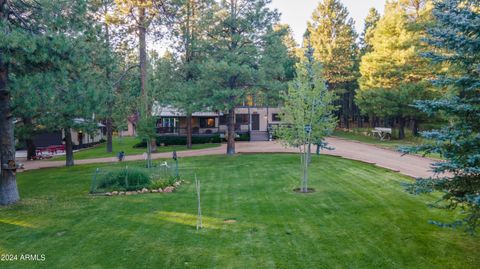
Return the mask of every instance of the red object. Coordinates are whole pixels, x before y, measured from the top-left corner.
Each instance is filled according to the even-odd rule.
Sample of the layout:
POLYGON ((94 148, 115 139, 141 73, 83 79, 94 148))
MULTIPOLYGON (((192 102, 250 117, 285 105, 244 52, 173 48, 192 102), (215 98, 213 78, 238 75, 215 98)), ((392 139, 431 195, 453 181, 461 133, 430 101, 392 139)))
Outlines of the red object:
POLYGON ((46 151, 47 153, 47 148, 43 147, 37 147, 36 150, 36 154, 39 155, 43 155, 46 151))
POLYGON ((65 145, 50 145, 52 146, 44 147, 38 147, 36 150, 36 155, 45 155, 45 154, 49 155, 53 155, 57 153, 58 152, 65 152, 65 145))
POLYGON ((65 145, 56 145, 58 146, 54 146, 56 147, 56 151, 66 152, 65 151, 65 145))

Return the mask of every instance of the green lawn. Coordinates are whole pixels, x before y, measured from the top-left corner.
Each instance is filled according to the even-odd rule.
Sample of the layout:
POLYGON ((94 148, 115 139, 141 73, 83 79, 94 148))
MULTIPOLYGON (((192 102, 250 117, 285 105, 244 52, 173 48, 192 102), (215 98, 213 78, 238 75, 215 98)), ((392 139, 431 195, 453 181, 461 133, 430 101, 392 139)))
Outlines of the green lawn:
MULTIPOLYGON (((106 153, 106 145, 107 144, 103 143, 91 148, 83 149, 79 151, 74 153, 74 157, 76 160, 97 158, 108 157, 116 157, 120 151, 124 151, 126 155, 137 155, 142 154, 146 152, 146 148, 134 148, 134 145, 140 142, 141 139, 134 137, 124 137, 122 138, 114 137, 113 142, 113 153, 106 153)), ((186 146, 168 146, 160 147, 157 148, 157 152, 171 152, 174 150, 180 151, 187 150, 186 146)), ((191 149, 199 149, 210 148, 220 146, 220 144, 195 144, 191 149)), ((60 156, 49 159, 50 160, 65 160, 65 156, 60 156)))
POLYGON ((0 208, 0 253, 23 254, 46 254, 46 262, 0 262, 1 268, 248 268, 478 268, 480 239, 456 230, 442 228, 426 223, 431 219, 450 222, 455 219, 454 213, 430 208, 425 205, 438 198, 431 195, 414 196, 404 192, 400 184, 411 179, 371 165, 330 156, 315 156, 312 161, 310 184, 318 191, 310 194, 299 194, 291 191, 299 185, 299 156, 290 154, 256 155, 220 156, 185 158, 180 160, 182 176, 188 181, 176 193, 110 197, 92 197, 88 195, 93 170, 100 165, 88 165, 69 168, 47 169, 20 173, 18 181, 22 200, 20 204, 6 208, 0 208), (204 229, 196 232, 196 199, 193 180, 193 172, 201 179, 204 229), (236 220, 226 224, 224 220, 236 220))

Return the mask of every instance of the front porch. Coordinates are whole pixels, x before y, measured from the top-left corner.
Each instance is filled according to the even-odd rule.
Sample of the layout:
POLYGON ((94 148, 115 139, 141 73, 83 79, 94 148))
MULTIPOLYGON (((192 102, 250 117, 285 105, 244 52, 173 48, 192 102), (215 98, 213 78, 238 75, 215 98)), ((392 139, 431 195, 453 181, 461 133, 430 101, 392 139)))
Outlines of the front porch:
MULTIPOLYGON (((157 122, 156 130, 157 134, 162 135, 170 135, 187 136, 187 117, 183 116, 177 116, 175 117, 160 117, 157 122)), ((218 116, 214 116, 196 117, 192 116, 191 120, 192 130, 192 135, 209 135, 222 133, 219 126, 219 120, 218 116)))

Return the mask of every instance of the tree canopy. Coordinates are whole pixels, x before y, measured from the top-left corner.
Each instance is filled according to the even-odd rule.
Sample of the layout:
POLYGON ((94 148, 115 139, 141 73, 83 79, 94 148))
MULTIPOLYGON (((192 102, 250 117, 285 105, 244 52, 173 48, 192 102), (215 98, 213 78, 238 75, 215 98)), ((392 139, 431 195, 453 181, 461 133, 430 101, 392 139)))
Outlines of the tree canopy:
POLYGON ((480 64, 480 5, 478 1, 472 0, 446 0, 435 2, 433 12, 436 21, 428 30, 427 40, 432 49, 424 55, 432 61, 448 67, 437 73, 434 82, 435 86, 447 91, 441 98, 433 100, 425 100, 416 102, 416 107, 431 116, 439 115, 448 119, 448 124, 439 129, 423 133, 423 136, 433 142, 413 149, 413 151, 435 152, 441 154, 447 161, 433 164, 434 171, 440 174, 441 178, 423 179, 417 181, 409 186, 409 190, 415 193, 438 191, 443 192, 442 201, 437 204, 440 208, 453 209, 460 207, 465 217, 457 222, 448 224, 432 221, 443 226, 455 226, 465 223, 468 231, 473 232, 478 227, 480 219, 480 84, 479 68, 480 64))

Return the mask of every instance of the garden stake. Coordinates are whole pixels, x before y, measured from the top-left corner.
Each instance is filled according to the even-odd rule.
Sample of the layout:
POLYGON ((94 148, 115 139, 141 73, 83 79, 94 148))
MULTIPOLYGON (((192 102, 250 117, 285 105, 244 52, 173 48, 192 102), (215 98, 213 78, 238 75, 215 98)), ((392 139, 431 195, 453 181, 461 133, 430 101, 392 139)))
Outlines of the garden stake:
POLYGON ((99 170, 99 168, 96 168, 92 181, 92 185, 90 193, 94 194, 93 193, 95 192, 96 188, 96 181, 99 170))
POLYGON ((201 181, 197 180, 197 177, 195 173, 195 182, 197 194, 197 203, 198 207, 197 226, 196 225, 197 230, 201 229, 202 227, 202 215, 201 211, 200 196, 200 182, 201 181))

